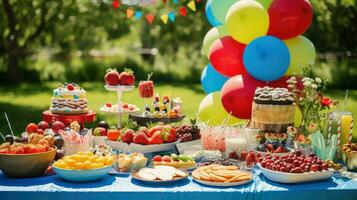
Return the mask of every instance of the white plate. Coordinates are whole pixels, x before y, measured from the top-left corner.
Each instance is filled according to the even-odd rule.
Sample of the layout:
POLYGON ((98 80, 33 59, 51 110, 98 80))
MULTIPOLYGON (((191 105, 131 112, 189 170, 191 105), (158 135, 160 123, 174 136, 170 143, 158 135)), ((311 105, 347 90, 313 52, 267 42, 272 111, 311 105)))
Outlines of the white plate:
POLYGON ((106 143, 114 150, 120 150, 126 152, 131 152, 146 153, 150 153, 157 152, 166 151, 170 150, 175 149, 175 145, 179 142, 167 143, 166 143, 158 145, 142 145, 133 143, 129 144, 121 142, 115 141, 106 140, 106 143))
POLYGON ((291 173, 279 172, 263 168, 259 163, 258 166, 265 177, 272 181, 283 183, 296 183, 309 182, 323 180, 330 178, 333 175, 334 171, 329 169, 330 170, 326 170, 319 172, 307 172, 298 174, 296 173, 291 173))
POLYGON ((120 85, 116 86, 106 85, 104 86, 106 90, 111 91, 121 92, 125 92, 133 90, 136 87, 134 86, 128 86, 120 85))
POLYGON ((121 172, 117 170, 114 168, 112 168, 108 173, 108 174, 113 175, 130 175, 131 173, 131 171, 123 172, 121 172))
POLYGON ((253 179, 253 177, 254 177, 252 173, 248 171, 240 170, 250 174, 251 178, 251 179, 245 181, 235 182, 223 183, 225 182, 214 182, 201 180, 193 178, 196 181, 202 184, 210 186, 226 187, 237 186, 242 185, 250 183, 253 179))

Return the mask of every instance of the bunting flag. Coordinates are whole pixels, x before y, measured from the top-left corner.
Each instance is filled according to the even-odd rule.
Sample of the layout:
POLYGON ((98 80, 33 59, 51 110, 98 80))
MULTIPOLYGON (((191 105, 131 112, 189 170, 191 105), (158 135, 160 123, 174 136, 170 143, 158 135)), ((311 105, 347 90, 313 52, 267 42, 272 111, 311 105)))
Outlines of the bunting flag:
POLYGON ((120 4, 119 0, 113 0, 112 5, 113 8, 115 9, 119 8, 121 4, 120 4))
POLYGON ((194 0, 190 1, 187 5, 187 7, 189 7, 192 11, 196 11, 196 4, 194 0))
POLYGON ((147 22, 150 24, 152 24, 154 20, 155 16, 152 14, 147 14, 145 17, 147 22))
POLYGON ((180 15, 186 17, 187 16, 187 12, 186 7, 181 7, 179 10, 180 15))
POLYGON ((140 19, 142 16, 142 12, 140 11, 135 11, 135 17, 136 19, 140 19))
POLYGON ((160 17, 163 23, 166 24, 168 23, 168 15, 166 14, 162 14, 164 15, 160 15, 162 16, 160 17))
MULTIPOLYGON (((148 24, 153 24, 156 19, 161 20, 163 24, 168 24, 168 22, 175 22, 176 18, 176 14, 183 17, 187 17, 187 8, 195 12, 197 11, 196 3, 200 3, 202 0, 162 0, 163 4, 167 7, 169 6, 171 2, 175 4, 180 4, 182 1, 182 6, 176 7, 175 10, 171 10, 170 12, 166 12, 159 14, 139 10, 143 5, 139 4, 135 4, 135 2, 139 2, 138 0, 112 0, 112 8, 115 10, 121 7, 125 9, 124 14, 126 11, 126 18, 129 19, 134 17, 137 20, 144 18, 148 24)), ((153 4, 155 4, 158 2, 155 0, 142 0, 141 3, 145 2, 145 5, 153 4)))
POLYGON ((134 14, 134 11, 132 9, 128 8, 126 12, 127 18, 131 18, 134 14))
POLYGON ((172 10, 172 12, 168 13, 168 17, 170 20, 170 21, 174 22, 176 18, 175 14, 172 10))

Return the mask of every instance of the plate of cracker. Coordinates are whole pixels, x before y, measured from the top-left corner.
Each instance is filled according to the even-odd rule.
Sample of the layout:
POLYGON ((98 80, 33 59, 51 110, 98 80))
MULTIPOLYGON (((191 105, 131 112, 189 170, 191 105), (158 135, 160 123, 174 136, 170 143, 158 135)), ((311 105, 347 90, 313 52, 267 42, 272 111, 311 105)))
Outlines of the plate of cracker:
POLYGON ((156 166, 153 168, 143 168, 138 171, 134 172, 131 173, 132 178, 139 181, 143 182, 154 183, 170 183, 180 181, 187 178, 190 174, 186 171, 177 169, 173 167, 169 166, 156 166))
POLYGON ((205 185, 214 186, 227 187, 232 186, 236 186, 246 184, 252 181, 253 179, 253 175, 252 173, 248 171, 240 170, 239 167, 235 166, 226 166, 214 164, 206 166, 200 167, 192 172, 193 179, 198 182, 205 185))

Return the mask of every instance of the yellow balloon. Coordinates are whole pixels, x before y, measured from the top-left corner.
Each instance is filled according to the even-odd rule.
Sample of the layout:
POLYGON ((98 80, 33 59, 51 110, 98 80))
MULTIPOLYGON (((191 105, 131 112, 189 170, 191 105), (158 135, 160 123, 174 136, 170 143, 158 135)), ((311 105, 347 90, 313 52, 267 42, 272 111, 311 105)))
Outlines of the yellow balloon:
POLYGON ((302 122, 302 114, 300 108, 297 106, 295 106, 295 115, 294 126, 296 127, 300 127, 302 122))
POLYGON ((289 50, 290 56, 290 64, 288 70, 285 75, 302 75, 303 69, 304 68, 314 64, 316 57, 316 52, 313 44, 310 40, 303 36, 299 36, 291 39, 285 40, 284 41, 284 42, 287 46, 289 50))
POLYGON ((224 108, 221 102, 221 97, 220 92, 214 92, 209 94, 204 98, 200 104, 199 109, 199 117, 202 121, 206 122, 210 125, 221 125, 225 120, 229 118, 228 122, 227 123, 228 125, 235 124, 243 120, 241 120, 232 116, 228 117, 230 116, 224 108))
POLYGON ((207 57, 209 60, 210 54, 210 49, 214 41, 220 38, 228 35, 227 29, 226 26, 222 25, 220 26, 214 27, 209 30, 205 36, 203 42, 203 49, 204 53, 207 57))
POLYGON ((267 10, 259 3, 255 1, 239 1, 232 5, 228 12, 226 16, 226 23, 229 34, 236 40, 241 43, 246 44, 250 43, 253 40, 258 37, 264 36, 267 34, 269 26, 269 16, 267 10))

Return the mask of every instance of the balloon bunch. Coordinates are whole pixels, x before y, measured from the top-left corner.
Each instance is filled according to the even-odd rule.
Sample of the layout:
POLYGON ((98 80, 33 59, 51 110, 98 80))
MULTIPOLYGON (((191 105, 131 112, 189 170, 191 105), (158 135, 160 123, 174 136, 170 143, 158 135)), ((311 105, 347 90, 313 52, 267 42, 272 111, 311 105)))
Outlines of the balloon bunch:
POLYGON ((234 123, 241 119, 250 119, 253 97, 256 88, 265 86, 278 87, 287 87, 286 81, 293 75, 302 75, 303 68, 314 64, 316 53, 314 46, 311 41, 302 35, 308 28, 312 22, 313 12, 311 4, 308 0, 208 0, 206 6, 206 14, 209 22, 213 27, 206 35, 203 41, 203 50, 210 62, 204 70, 201 76, 201 82, 204 90, 207 95, 201 103, 199 109, 199 117, 213 125, 220 124, 227 116, 232 115, 228 123, 234 123))

